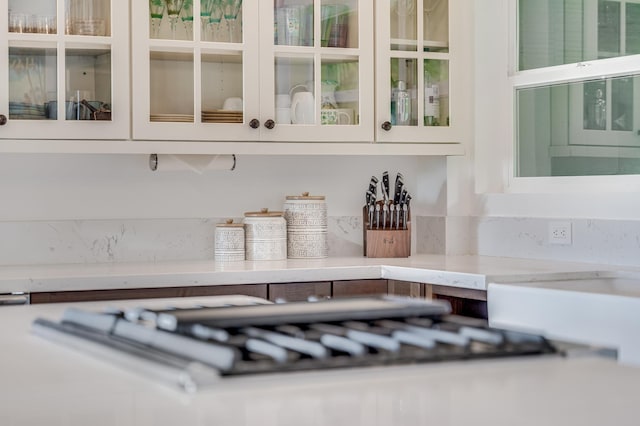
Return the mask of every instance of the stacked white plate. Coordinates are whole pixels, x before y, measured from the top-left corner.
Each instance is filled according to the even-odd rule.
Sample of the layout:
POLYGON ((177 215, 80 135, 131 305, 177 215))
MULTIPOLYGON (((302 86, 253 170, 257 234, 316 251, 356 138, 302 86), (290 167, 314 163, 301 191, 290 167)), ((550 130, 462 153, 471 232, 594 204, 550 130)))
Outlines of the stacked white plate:
POLYGON ((153 122, 194 122, 194 115, 190 114, 150 114, 150 121, 153 122))
POLYGON ((216 110, 208 111, 202 110, 202 123, 243 123, 243 111, 227 110, 216 110))

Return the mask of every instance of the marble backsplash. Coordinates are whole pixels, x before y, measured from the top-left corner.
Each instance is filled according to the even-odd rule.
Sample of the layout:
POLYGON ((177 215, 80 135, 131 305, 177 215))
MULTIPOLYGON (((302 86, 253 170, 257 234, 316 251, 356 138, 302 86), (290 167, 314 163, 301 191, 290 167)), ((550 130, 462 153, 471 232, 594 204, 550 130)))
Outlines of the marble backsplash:
POLYGON ((515 257, 621 265, 628 266, 640 266, 640 221, 631 220, 543 218, 484 217, 480 218, 472 218, 470 229, 475 230, 469 234, 470 252, 482 255, 515 257), (549 244, 549 222, 563 221, 571 223, 572 237, 571 245, 549 244))
MULTIPOLYGON (((206 219, 166 219, 45 221, 0 222, 0 265, 19 265, 73 263, 145 262, 213 259, 215 225, 225 220, 221 218, 210 218, 206 219)), ((362 231, 360 217, 330 217, 328 229, 330 256, 355 256, 362 255, 362 231)))
MULTIPOLYGON (((424 216, 414 218, 412 234, 412 253, 427 254, 470 254, 600 263, 640 266, 640 221, 618 220, 492 217, 456 217, 424 216), (572 228, 572 243, 568 245, 555 245, 548 242, 548 223, 559 220, 570 221, 572 228)), ((222 218, 202 219, 149 219, 115 220, 34 221, 0 222, 0 265, 16 265, 78 263, 148 262, 213 259, 214 232, 216 223, 223 222, 222 218)), ((330 216, 328 224, 329 257, 362 256, 362 219, 358 216, 330 216)))

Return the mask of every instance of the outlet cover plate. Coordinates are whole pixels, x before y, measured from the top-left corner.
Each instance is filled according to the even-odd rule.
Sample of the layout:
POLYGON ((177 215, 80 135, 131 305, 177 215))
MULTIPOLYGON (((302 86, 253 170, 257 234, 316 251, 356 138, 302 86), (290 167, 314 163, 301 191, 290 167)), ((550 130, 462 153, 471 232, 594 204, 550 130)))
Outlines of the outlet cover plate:
POLYGON ((549 223, 548 234, 548 239, 550 244, 565 245, 572 245, 572 226, 571 222, 567 221, 555 221, 549 223))

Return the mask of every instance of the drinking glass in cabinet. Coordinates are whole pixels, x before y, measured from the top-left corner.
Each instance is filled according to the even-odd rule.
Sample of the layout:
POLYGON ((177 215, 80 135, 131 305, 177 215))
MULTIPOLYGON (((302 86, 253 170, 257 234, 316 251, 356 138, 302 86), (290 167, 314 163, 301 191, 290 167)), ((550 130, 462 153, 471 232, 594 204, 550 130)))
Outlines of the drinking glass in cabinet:
POLYGON ((224 17, 228 27, 229 35, 229 42, 234 43, 238 43, 242 42, 242 26, 237 23, 238 19, 242 6, 242 0, 222 0, 223 11, 224 17))
POLYGON ((185 0, 164 0, 166 5, 166 12, 170 23, 171 33, 171 38, 176 40, 176 28, 180 13, 184 4, 185 0))
POLYGON ((349 25, 349 18, 351 11, 350 5, 346 4, 323 4, 321 7, 321 45, 324 47, 335 47, 344 48, 348 47, 349 25))
POLYGON ((166 5, 164 0, 149 0, 150 18, 151 26, 151 38, 158 38, 160 33, 160 28, 161 24, 165 11, 166 5))
POLYGON ((274 38, 276 45, 303 46, 313 46, 313 18, 314 10, 312 0, 299 0, 294 4, 280 0, 274 0, 274 14, 276 22, 274 38))
POLYGON ((424 59, 424 95, 423 124, 426 126, 449 126, 450 122, 449 113, 449 62, 445 60, 424 59))
POLYGON ((42 120, 55 117, 47 117, 47 103, 57 100, 57 92, 55 83, 57 78, 57 52, 55 47, 47 48, 26 48, 9 46, 9 118, 19 120, 42 120))
POLYGON ((29 2, 14 0, 8 1, 8 31, 14 33, 26 33, 55 34, 57 26, 56 23, 56 4, 55 0, 40 0, 36 2, 29 2))
POLYGON ((413 59, 397 58, 391 58, 391 73, 392 87, 390 111, 391 121, 392 125, 405 126, 417 126, 417 60, 413 59))
POLYGON ((243 72, 242 53, 238 52, 233 54, 203 54, 201 60, 201 83, 202 114, 201 119, 203 123, 243 123, 244 119, 243 108, 243 82, 242 78, 243 72))
POLYGON ((200 14, 201 36, 201 40, 210 40, 212 39, 208 32, 209 26, 210 21, 214 4, 214 0, 200 0, 200 14))
POLYGON ((106 36, 110 35, 108 15, 109 16, 110 0, 67 0, 67 11, 69 24, 67 30, 67 34, 90 36, 106 36))
POLYGON ((184 25, 188 40, 193 40, 193 0, 185 0, 182 9, 180 13, 180 17, 184 25))
POLYGON ((223 28, 222 23, 223 14, 224 12, 222 6, 222 0, 211 0, 212 5, 208 28, 206 39, 217 42, 228 41, 228 32, 223 28))
POLYGON ((416 0, 391 0, 391 10, 389 15, 390 19, 391 37, 391 50, 413 51, 417 51, 417 7, 416 0))

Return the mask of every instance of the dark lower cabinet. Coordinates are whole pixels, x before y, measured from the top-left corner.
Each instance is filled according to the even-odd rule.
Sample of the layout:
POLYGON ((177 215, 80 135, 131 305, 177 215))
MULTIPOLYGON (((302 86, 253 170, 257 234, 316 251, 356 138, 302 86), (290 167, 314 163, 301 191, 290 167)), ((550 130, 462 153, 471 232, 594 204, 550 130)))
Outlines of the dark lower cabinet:
POLYGON ((487 302, 478 300, 461 298, 457 297, 441 295, 435 295, 434 299, 445 300, 451 304, 451 314, 459 315, 476 318, 488 319, 487 302))
POLYGON ((388 284, 387 280, 379 279, 370 279, 366 280, 333 281, 333 292, 332 296, 335 298, 355 296, 359 296, 383 294, 387 294, 388 290, 387 288, 388 284))
POLYGON ((316 297, 319 299, 327 298, 332 296, 332 281, 326 281, 324 282, 283 283, 273 284, 268 284, 268 299, 273 302, 280 300, 289 302, 300 301, 305 301, 309 299, 309 297, 316 297))
POLYGON ((336 298, 387 294, 421 298, 447 300, 451 305, 454 314, 487 319, 486 291, 410 282, 381 279, 358 280, 262 284, 151 288, 119 289, 80 291, 46 292, 30 293, 30 303, 49 303, 95 301, 152 298, 165 298, 232 295, 244 295, 258 297, 275 301, 281 300, 291 302, 308 300, 309 296, 321 299, 331 297, 336 298))
POLYGON ((151 288, 121 289, 78 291, 46 292, 31 293, 31 303, 49 303, 95 301, 154 298, 164 298, 210 296, 227 295, 245 295, 263 298, 267 298, 268 294, 267 284, 251 284, 249 285, 229 285, 207 286, 183 287, 151 288))

